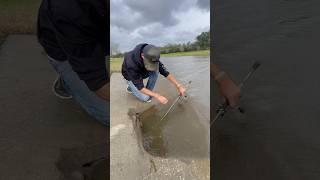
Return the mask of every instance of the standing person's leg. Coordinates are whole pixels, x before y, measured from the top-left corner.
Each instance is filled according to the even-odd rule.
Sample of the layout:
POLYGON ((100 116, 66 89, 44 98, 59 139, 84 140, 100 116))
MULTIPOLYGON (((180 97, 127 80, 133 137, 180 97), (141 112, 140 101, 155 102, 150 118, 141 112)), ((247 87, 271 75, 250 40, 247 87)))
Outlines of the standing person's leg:
POLYGON ((56 71, 60 76, 64 83, 63 84, 65 88, 68 92, 87 112, 97 120, 105 125, 109 125, 109 102, 106 101, 97 96, 95 93, 90 90, 87 86, 78 76, 72 69, 72 68, 68 61, 62 61, 64 62, 57 61, 49 57, 49 61, 55 69, 56 71))

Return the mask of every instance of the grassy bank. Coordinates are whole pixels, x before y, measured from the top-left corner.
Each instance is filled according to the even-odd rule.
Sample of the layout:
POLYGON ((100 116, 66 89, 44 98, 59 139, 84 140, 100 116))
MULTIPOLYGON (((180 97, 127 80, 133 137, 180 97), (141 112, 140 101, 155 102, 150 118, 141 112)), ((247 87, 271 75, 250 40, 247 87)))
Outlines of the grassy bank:
POLYGON ((111 58, 110 63, 110 71, 113 72, 119 72, 121 71, 121 67, 123 60, 123 58, 111 58))
POLYGON ((36 31, 37 12, 40 4, 42 0, 0 0, 0 47, 5 37, 9 34, 34 34, 36 31))
MULTIPOLYGON (((166 54, 161 54, 162 57, 171 57, 188 56, 210 56, 210 51, 208 50, 200 50, 202 51, 198 51, 182 52, 166 54)), ((110 63, 110 71, 113 72, 119 72, 121 71, 121 67, 123 59, 124 58, 111 58, 110 63)))

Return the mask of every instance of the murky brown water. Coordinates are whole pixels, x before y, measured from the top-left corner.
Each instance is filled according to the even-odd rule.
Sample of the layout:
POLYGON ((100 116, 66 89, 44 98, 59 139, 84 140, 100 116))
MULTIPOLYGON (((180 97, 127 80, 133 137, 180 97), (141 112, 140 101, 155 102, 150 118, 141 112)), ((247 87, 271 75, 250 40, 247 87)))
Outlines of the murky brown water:
MULTIPOLYGON (((210 94, 209 89, 210 85, 209 76, 209 58, 197 57, 179 57, 175 58, 162 58, 162 61, 171 73, 182 83, 192 82, 188 87, 187 94, 187 98, 181 98, 172 109, 166 117, 160 122, 161 118, 166 112, 178 95, 176 90, 166 79, 160 78, 155 90, 169 99, 169 103, 165 105, 160 105, 155 99, 152 105, 142 112, 138 117, 142 124, 142 133, 143 145, 146 151, 155 156, 166 157, 171 157, 184 159, 195 158, 209 158, 209 144, 210 94)), ((146 105, 145 103, 137 106, 137 111, 146 105)))

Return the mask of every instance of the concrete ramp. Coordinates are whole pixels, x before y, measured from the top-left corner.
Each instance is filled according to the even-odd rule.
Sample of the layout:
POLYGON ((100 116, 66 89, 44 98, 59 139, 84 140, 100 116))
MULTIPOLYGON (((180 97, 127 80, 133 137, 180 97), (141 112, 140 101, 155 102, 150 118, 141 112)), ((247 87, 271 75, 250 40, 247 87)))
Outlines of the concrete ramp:
MULTIPOLYGON (((209 159, 192 159, 187 161, 177 158, 161 158, 152 156, 145 151, 141 145, 141 137, 139 137, 141 132, 137 123, 133 117, 133 119, 128 115, 129 109, 142 105, 134 97, 126 92, 126 85, 121 73, 113 73, 111 77, 111 109, 110 149, 110 166, 111 180, 175 180, 179 179, 192 180, 205 180, 210 179, 210 164, 209 159)), ((164 82, 162 76, 157 86, 161 86, 164 82)))
POLYGON ((61 100, 54 96, 51 90, 52 83, 56 77, 54 70, 49 64, 45 54, 37 41, 36 37, 32 35, 10 35, 1 47, 0 56, 0 157, 1 161, 0 166, 0 179, 13 180, 29 179, 36 180, 59 180, 77 174, 89 173, 90 167, 84 167, 83 165, 93 160, 105 157, 108 152, 107 144, 108 142, 107 129, 90 117, 72 100, 61 100))

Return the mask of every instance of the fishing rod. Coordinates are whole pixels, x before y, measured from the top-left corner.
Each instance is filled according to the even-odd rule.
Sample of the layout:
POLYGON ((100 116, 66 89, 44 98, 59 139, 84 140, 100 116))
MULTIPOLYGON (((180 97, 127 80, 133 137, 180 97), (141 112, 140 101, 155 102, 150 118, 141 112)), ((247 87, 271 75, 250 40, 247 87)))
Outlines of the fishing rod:
MULTIPOLYGON (((210 126, 211 126, 219 119, 224 116, 224 115, 227 111, 229 107, 228 101, 226 99, 223 103, 219 104, 216 110, 216 115, 212 121, 211 122, 210 126)), ((261 64, 258 62, 254 62, 254 63, 251 68, 248 74, 246 75, 238 86, 240 89, 244 86, 246 82, 258 68, 261 64)), ((240 107, 238 107, 239 112, 244 113, 244 110, 240 107)))
MULTIPOLYGON (((175 105, 182 97, 180 94, 173 102, 172 104, 166 112, 162 117, 160 120, 160 122, 164 119, 175 105)), ((188 87, 191 83, 191 81, 189 81, 186 87, 187 90, 188 87)))

